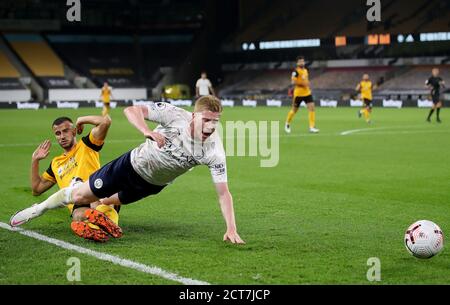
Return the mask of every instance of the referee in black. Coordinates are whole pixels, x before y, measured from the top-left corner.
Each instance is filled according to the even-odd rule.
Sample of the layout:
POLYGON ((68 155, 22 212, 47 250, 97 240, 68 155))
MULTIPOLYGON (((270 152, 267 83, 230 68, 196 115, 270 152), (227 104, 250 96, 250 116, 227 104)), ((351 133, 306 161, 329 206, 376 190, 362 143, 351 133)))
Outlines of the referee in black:
POLYGON ((431 117, 434 111, 436 110, 436 115, 438 124, 439 123, 441 123, 440 116, 440 110, 442 106, 442 102, 440 98, 440 89, 445 87, 445 83, 439 75, 439 69, 437 68, 433 68, 432 71, 432 75, 425 83, 427 88, 431 90, 431 95, 433 104, 428 116, 427 119, 428 122, 431 122, 431 117))

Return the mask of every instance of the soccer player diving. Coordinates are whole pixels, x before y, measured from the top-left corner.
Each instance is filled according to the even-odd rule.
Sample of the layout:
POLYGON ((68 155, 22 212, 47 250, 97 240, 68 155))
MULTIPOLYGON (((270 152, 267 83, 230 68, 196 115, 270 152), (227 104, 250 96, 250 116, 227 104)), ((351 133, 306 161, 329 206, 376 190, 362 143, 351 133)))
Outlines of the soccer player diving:
POLYGON ((238 244, 244 243, 237 231, 232 197, 228 188, 225 152, 220 138, 215 130, 219 121, 222 111, 220 100, 213 96, 203 96, 196 101, 193 113, 166 103, 150 103, 146 106, 134 106, 128 107, 123 111, 130 123, 143 134, 146 139, 144 143, 102 167, 90 176, 88 181, 75 184, 60 190, 41 203, 18 212, 11 218, 11 226, 15 223, 22 224, 41 215, 47 210, 65 206, 72 201, 76 206, 88 204, 107 197, 115 198, 122 204, 128 204, 158 193, 162 190, 176 178, 195 166, 200 165, 208 165, 217 192, 221 210, 226 224, 226 231, 222 240, 238 244), (149 128, 145 120, 160 123, 154 131, 149 128))

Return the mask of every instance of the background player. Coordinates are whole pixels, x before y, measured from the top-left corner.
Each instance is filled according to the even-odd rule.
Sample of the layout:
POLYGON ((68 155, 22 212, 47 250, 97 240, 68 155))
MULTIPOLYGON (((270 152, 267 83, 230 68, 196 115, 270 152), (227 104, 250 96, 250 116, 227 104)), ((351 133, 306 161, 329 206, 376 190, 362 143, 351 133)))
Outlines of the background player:
POLYGON ((207 73, 203 71, 201 74, 201 78, 198 79, 196 83, 196 98, 203 96, 210 95, 210 94, 215 96, 215 92, 213 88, 212 84, 208 78, 207 77, 207 73))
POLYGON ((137 106, 127 107, 124 111, 130 123, 138 129, 147 139, 143 144, 104 166, 90 176, 89 180, 76 187, 71 186, 57 192, 41 203, 25 209, 15 214, 10 221, 12 225, 16 222, 20 225, 42 214, 49 209, 57 208, 73 202, 77 205, 84 205, 113 195, 124 205, 158 193, 175 179, 197 165, 207 165, 212 176, 227 229, 222 240, 240 244, 244 242, 237 233, 233 204, 233 200, 228 188, 226 165, 226 157, 220 137, 215 131, 222 111, 220 100, 213 96, 203 96, 196 101, 193 113, 165 103, 151 103, 147 106, 137 106), (156 122, 160 124, 154 131, 150 130, 144 119, 156 122))
POLYGON ((110 108, 110 102, 112 98, 112 89, 108 84, 107 82, 104 82, 103 86, 101 90, 101 94, 100 97, 103 103, 103 107, 102 114, 104 116, 108 114, 109 114, 110 108))
POLYGON ((291 79, 291 83, 295 86, 293 94, 293 100, 292 107, 287 116, 285 126, 285 131, 290 134, 291 130, 290 125, 294 117, 297 112, 302 101, 306 103, 308 111, 309 125, 309 131, 313 133, 319 132, 319 129, 315 128, 315 108, 310 87, 309 76, 308 71, 305 67, 305 61, 303 56, 297 57, 296 69, 292 73, 291 79))
MULTIPOLYGON (((32 156, 31 173, 31 186, 33 195, 37 196, 45 192, 55 184, 60 188, 68 187, 75 179, 87 180, 90 174, 100 168, 99 152, 102 147, 111 123, 110 116, 86 116, 78 118, 74 127, 71 119, 67 117, 61 117, 56 119, 52 124, 52 129, 58 143, 64 151, 62 154, 52 159, 49 168, 41 175, 39 175, 39 162, 47 157, 50 151, 51 143, 49 140, 45 140, 34 152, 32 156), (76 133, 81 134, 85 124, 91 124, 95 126, 87 136, 83 137, 81 141, 77 143, 76 133)), ((107 234, 97 226, 91 223, 86 224, 87 217, 85 215, 86 211, 92 213, 88 207, 79 207, 73 210, 74 204, 69 204, 67 206, 72 215, 72 220, 71 227, 75 234, 81 237, 98 241, 104 241, 108 239, 107 234)), ((116 223, 118 223, 118 213, 108 205, 102 205, 94 204, 97 210, 103 212, 116 223)))
POLYGON ((377 84, 373 85, 369 78, 369 74, 364 74, 361 81, 358 84, 354 90, 359 91, 364 104, 362 109, 358 111, 358 115, 360 118, 363 113, 365 119, 367 123, 370 123, 371 121, 370 115, 372 111, 372 90, 374 90, 377 88, 377 84))
POLYGON ((442 102, 440 98, 440 89, 445 87, 445 83, 439 75, 439 69, 437 68, 433 68, 432 71, 432 76, 425 82, 426 86, 432 91, 430 91, 432 99, 433 104, 428 116, 427 119, 428 122, 431 122, 431 117, 434 111, 436 110, 436 119, 438 123, 441 123, 440 116, 440 110, 442 106, 442 102))

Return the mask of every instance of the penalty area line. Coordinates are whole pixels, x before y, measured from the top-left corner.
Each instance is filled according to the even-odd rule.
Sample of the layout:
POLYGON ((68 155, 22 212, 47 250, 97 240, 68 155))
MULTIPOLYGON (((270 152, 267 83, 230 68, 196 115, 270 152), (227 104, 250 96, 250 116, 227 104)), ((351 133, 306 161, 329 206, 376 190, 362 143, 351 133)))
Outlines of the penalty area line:
POLYGON ((76 252, 90 256, 100 260, 110 262, 114 264, 141 272, 157 276, 162 278, 181 283, 185 285, 210 285, 209 283, 189 278, 186 278, 174 273, 166 271, 156 266, 150 266, 113 255, 89 249, 79 246, 60 240, 43 235, 36 232, 19 228, 14 228, 7 224, 0 221, 0 228, 2 228, 26 236, 52 244, 67 250, 76 252))

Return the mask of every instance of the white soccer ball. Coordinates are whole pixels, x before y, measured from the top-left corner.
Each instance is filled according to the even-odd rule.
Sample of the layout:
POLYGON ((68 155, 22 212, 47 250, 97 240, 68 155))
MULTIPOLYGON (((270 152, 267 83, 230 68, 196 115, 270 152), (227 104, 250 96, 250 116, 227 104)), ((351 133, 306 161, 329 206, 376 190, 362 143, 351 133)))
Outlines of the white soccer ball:
POLYGON ((433 257, 443 250, 444 242, 444 236, 442 231, 439 226, 431 221, 425 220, 419 220, 411 225, 406 231, 405 236, 405 245, 409 253, 418 258, 424 259, 433 257))

